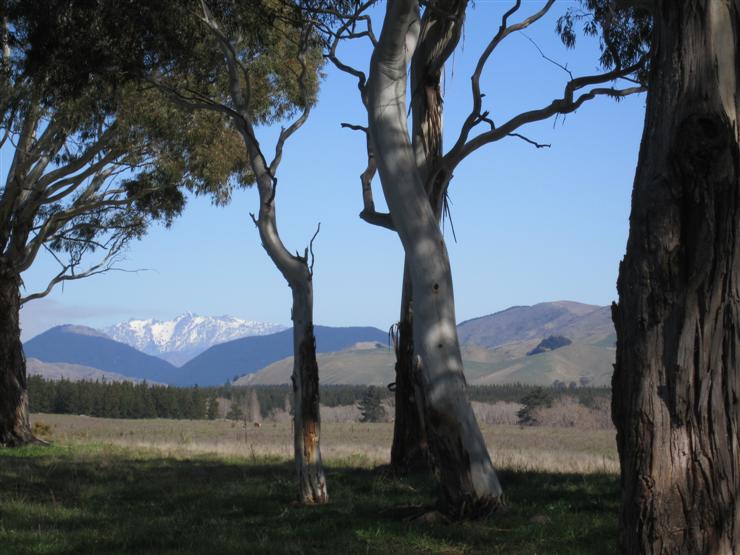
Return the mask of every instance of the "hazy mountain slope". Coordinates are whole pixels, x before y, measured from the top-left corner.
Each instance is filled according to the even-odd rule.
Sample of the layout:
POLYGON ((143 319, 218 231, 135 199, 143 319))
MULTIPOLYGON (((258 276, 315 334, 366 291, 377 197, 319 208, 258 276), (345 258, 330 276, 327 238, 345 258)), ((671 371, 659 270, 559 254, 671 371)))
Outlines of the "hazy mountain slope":
POLYGON ((230 316, 201 316, 188 312, 171 320, 161 321, 152 319, 138 320, 134 319, 111 326, 101 331, 115 340, 127 344, 145 353, 157 356, 178 365, 182 364, 214 345, 244 337, 265 335, 282 331, 286 327, 277 324, 245 320, 230 316))
POLYGON ((588 379, 588 385, 608 386, 611 382, 615 350, 586 344, 572 344, 556 350, 506 361, 502 364, 493 364, 486 368, 479 368, 476 376, 468 374, 468 382, 474 385, 517 383, 546 386, 552 385, 556 380, 566 383, 575 382, 580 385, 582 378, 588 379))
MULTIPOLYGON (((491 315, 464 322, 459 326, 466 377, 470 384, 526 383, 536 385, 550 385, 555 381, 580 383, 583 377, 593 385, 609 385, 614 361, 614 333, 609 308, 563 301, 524 307, 516 307, 491 315), (542 340, 554 335, 562 335, 573 342, 555 350, 527 356, 542 340)), ((380 347, 371 349, 354 347, 338 352, 323 354, 318 357, 321 383, 330 384, 361 384, 386 385, 394 380, 394 354, 383 341, 380 347)), ((288 383, 292 369, 292 357, 288 356, 238 381, 239 384, 271 384, 288 383)))
POLYGON ((604 337, 613 332, 613 328, 609 308, 566 301, 538 303, 532 306, 518 306, 493 314, 463 322, 458 325, 458 333, 462 344, 493 348, 507 343, 531 340, 540 340, 551 335, 562 335, 576 342, 590 342, 604 337))
MULTIPOLYGON (((265 336, 248 337, 213 346, 187 363, 181 368, 182 372, 178 377, 177 385, 220 385, 236 377, 254 372, 274 362, 293 354, 292 329, 265 336)), ((359 342, 387 342, 387 333, 373 327, 352 327, 340 328, 316 326, 315 330, 317 353, 332 352, 344 349, 359 342)))
MULTIPOLYGON (((324 385, 339 384, 361 384, 386 386, 395 380, 395 356, 392 350, 386 344, 374 343, 370 346, 364 345, 359 348, 354 347, 343 351, 319 354, 317 357, 320 371, 320 383, 324 385)), ((293 357, 290 356, 273 363, 256 373, 243 376, 236 381, 233 385, 266 385, 290 383, 290 378, 293 368, 293 357)))
POLYGON ((48 380, 58 380, 65 379, 71 381, 90 381, 113 382, 131 381, 137 383, 143 381, 139 379, 80 365, 65 363, 54 363, 44 362, 35 358, 28 358, 26 364, 28 375, 36 375, 48 380))
POLYGON ((45 362, 57 362, 75 364, 120 374, 130 377, 166 383, 174 381, 179 370, 164 360, 140 352, 125 344, 112 340, 96 330, 80 326, 57 326, 35 337, 23 345, 27 357, 33 357, 45 362))
MULTIPOLYGON (((591 385, 609 385, 614 354, 613 350, 582 344, 575 344, 553 351, 531 356, 512 357, 510 352, 498 349, 489 351, 488 357, 475 356, 480 354, 463 349, 464 363, 468 382, 477 385, 515 383, 550 386, 556 379, 567 384, 573 381, 580 384, 581 378, 586 377, 591 385)), ((319 371, 321 384, 373 385, 386 386, 395 380, 395 358, 392 350, 382 345, 375 348, 350 349, 338 352, 318 354, 319 371)), ((286 357, 254 373, 240 378, 234 385, 268 385, 289 383, 293 361, 292 357, 286 357)))

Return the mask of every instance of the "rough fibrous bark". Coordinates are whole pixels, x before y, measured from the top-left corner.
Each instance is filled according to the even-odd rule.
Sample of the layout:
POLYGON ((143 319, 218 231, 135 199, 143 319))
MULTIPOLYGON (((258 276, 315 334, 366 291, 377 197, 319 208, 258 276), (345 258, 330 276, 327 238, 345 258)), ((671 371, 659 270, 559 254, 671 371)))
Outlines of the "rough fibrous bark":
POLYGON ((395 343, 396 364, 395 369, 396 378, 394 391, 395 395, 395 413, 393 441, 391 451, 391 466, 394 471, 401 474, 429 469, 429 451, 424 421, 424 407, 420 376, 413 372, 414 351, 413 346, 413 312, 411 294, 411 283, 409 273, 405 268, 404 274, 400 316, 395 343))
POLYGON ((622 471, 622 507, 620 515, 619 552, 634 554, 730 554, 740 552, 740 360, 740 143, 737 76, 740 3, 721 0, 655 1, 655 39, 645 127, 635 181, 627 252, 619 270, 619 304, 612 309, 618 337, 613 389, 613 418, 618 430, 618 445, 622 471))
POLYGON ((294 443, 296 467, 299 485, 299 494, 302 501, 309 504, 320 504, 329 501, 320 452, 320 407, 318 366, 316 356, 315 336, 313 331, 311 282, 309 275, 308 292, 301 287, 292 286, 294 292, 293 308, 294 368, 292 378, 294 394, 294 443))
POLYGON ((15 447, 34 441, 29 424, 28 407, 28 400, 25 359, 20 338, 19 313, 20 308, 19 277, 10 269, 0 268, 0 447, 15 447))

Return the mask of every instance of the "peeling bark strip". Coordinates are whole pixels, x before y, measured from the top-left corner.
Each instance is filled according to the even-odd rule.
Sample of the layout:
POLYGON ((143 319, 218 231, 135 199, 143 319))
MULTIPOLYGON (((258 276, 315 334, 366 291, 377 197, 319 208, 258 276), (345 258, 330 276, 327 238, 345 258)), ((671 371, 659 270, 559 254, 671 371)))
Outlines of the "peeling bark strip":
POLYGON ((319 445, 320 434, 319 381, 313 325, 311 321, 300 328, 294 325, 294 340, 298 347, 295 352, 293 378, 294 395, 297 402, 295 406, 295 415, 294 438, 297 470, 299 478, 300 495, 303 502, 311 504, 326 503, 328 498, 319 445))
POLYGON ((25 360, 20 339, 19 312, 20 308, 20 296, 19 292, 20 280, 14 272, 5 268, 0 268, 0 447, 15 447, 34 441, 29 424, 25 360))
POLYGON ((613 381, 613 412, 622 471, 622 506, 620 516, 619 552, 633 554, 740 554, 740 226, 740 141, 737 80, 740 3, 723 0, 683 0, 679 2, 655 2, 655 53, 650 80, 646 120, 634 188, 629 240, 618 283, 620 303, 612 308, 617 334, 617 359, 613 381))
POLYGON ((450 514, 463 515, 489 510, 500 503, 501 489, 482 436, 468 399, 456 327, 451 272, 447 253, 436 215, 418 171, 416 157, 407 131, 406 88, 407 34, 418 22, 418 3, 414 0, 389 0, 381 34, 373 54, 367 87, 369 131, 385 197, 395 226, 405 250, 413 292, 413 340, 418 369, 422 379, 430 445, 439 471, 443 503, 450 514))
POLYGON ((411 284, 408 268, 404 272, 400 319, 395 340, 395 351, 396 359, 395 372, 396 378, 394 391, 395 395, 395 413, 393 441, 391 451, 391 466, 395 472, 402 474, 429 469, 429 449, 424 422, 424 408, 422 384, 419 376, 414 372, 413 323, 413 313, 411 295, 411 284))

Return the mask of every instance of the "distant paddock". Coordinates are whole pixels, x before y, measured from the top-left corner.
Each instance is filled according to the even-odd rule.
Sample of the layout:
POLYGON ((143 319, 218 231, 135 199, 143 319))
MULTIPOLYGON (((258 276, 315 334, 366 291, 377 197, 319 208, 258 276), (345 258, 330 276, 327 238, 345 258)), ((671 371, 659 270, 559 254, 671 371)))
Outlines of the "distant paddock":
MULTIPOLYGON (((33 414, 30 421, 53 442, 60 444, 108 444, 126 447, 150 449, 178 458, 211 454, 223 457, 245 458, 271 456, 286 460, 292 457, 292 434, 290 422, 263 422, 259 429, 252 424, 226 420, 110 419, 71 415, 33 414)), ((482 429, 495 466, 502 469, 573 473, 619 473, 614 430, 588 430, 576 428, 522 427, 514 425, 483 425, 482 429)), ((325 422, 322 426, 322 456, 329 463, 338 462, 370 466, 388 463, 393 429, 393 423, 325 422)))

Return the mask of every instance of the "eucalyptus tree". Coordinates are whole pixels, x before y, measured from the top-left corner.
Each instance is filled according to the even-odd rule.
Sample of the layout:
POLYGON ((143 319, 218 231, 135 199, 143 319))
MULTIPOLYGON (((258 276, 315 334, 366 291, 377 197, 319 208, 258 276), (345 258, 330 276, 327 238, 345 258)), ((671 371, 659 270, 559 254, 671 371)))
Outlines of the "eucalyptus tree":
POLYGON ((653 55, 649 77, 646 120, 634 183, 629 237, 618 280, 619 304, 612 307, 617 334, 617 358, 613 380, 613 418, 616 426, 622 477, 622 501, 619 530, 619 552, 641 554, 727 554, 740 552, 740 286, 740 94, 738 68, 740 57, 740 2, 717 0, 687 0, 671 3, 654 0, 640 3, 653 14, 653 55))
POLYGON ((2 1, 2 55, 0 69, 0 147, 12 158, 0 188, 0 446, 17 446, 34 440, 28 422, 28 399, 25 362, 20 338, 19 311, 22 304, 47 295, 55 285, 112 270, 130 240, 140 238, 154 220, 169 224, 185 205, 184 189, 215 194, 216 201, 227 201, 230 186, 249 179, 237 136, 217 114, 186 115, 175 109, 156 90, 140 90, 124 71, 106 77, 100 72, 104 57, 98 57, 118 42, 125 44, 128 36, 126 26, 103 28, 96 8, 69 1, 29 2, 2 1), (59 262, 59 269, 43 291, 23 293, 23 275, 43 251, 59 262), (84 23, 85 33, 78 32, 84 23))
POLYGON ((266 252, 291 288, 294 362, 292 375, 294 418, 294 448, 300 501, 309 504, 327 503, 328 496, 320 449, 319 379, 313 323, 313 243, 319 228, 301 253, 292 253, 283 243, 277 227, 277 171, 281 163, 286 141, 304 125, 316 100, 322 61, 321 46, 310 22, 306 21, 297 5, 279 1, 262 4, 256 8, 246 3, 225 0, 191 5, 191 22, 195 21, 200 28, 193 27, 188 35, 168 37, 157 53, 161 57, 146 76, 149 82, 166 93, 175 104, 190 112, 213 112, 228 119, 231 127, 238 133, 259 197, 259 211, 251 216, 266 252), (257 136, 257 127, 286 120, 293 115, 293 120, 280 130, 270 162, 257 136), (194 65, 209 69, 201 74, 191 72, 186 86, 170 71, 194 65), (266 96, 270 98, 270 110, 263 109, 266 96), (254 35, 244 33, 245 29, 254 29, 254 35), (182 41, 199 45, 193 49, 182 41))
MULTIPOLYGON (((336 15, 343 24, 330 32, 334 39, 328 54, 337 67, 355 76, 368 117, 368 127, 350 126, 367 131, 369 164, 362 176, 363 219, 397 232, 405 252, 404 304, 401 331, 412 329, 412 338, 399 341, 400 353, 412 353, 411 365, 397 364, 397 388, 402 379, 416 392, 401 399, 406 403, 412 396, 422 417, 418 420, 428 436, 430 451, 441 482, 441 500, 449 512, 458 515, 476 514, 499 506, 502 490, 468 399, 456 326, 451 268, 439 223, 445 196, 455 169, 472 153, 486 145, 511 136, 544 147, 519 132, 524 125, 573 111, 596 97, 619 98, 645 90, 637 80, 646 60, 644 48, 620 52, 610 70, 577 78, 568 73, 562 97, 497 124, 485 106, 480 78, 494 50, 508 37, 540 20, 554 6, 551 0, 514 24, 509 22, 523 6, 521 1, 514 2, 481 52, 471 79, 471 109, 448 150, 442 150, 442 106, 439 85, 444 64, 459 42, 468 2, 464 0, 436 0, 420 4, 415 0, 387 0, 381 33, 376 37, 367 10, 373 2, 357 3, 351 12, 336 15), (336 53, 340 41, 368 37, 373 47, 368 73, 345 64, 336 53), (374 209, 371 182, 377 170, 389 212, 381 215, 374 209), (408 125, 407 91, 411 98, 411 134, 408 125), (407 309, 413 314, 413 320, 402 326, 407 309), (623 78, 629 82, 623 88, 615 83, 623 78), (410 74, 411 90, 406 90, 410 74)), ((594 29, 603 24, 597 18, 594 29)))

